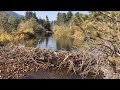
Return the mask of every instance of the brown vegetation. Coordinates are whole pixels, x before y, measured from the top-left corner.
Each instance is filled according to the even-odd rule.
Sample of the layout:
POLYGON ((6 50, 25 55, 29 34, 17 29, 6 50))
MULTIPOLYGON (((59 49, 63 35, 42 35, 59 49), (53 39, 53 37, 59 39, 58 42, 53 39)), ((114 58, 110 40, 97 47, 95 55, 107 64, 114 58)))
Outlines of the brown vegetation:
POLYGON ((115 66, 112 64, 114 63, 109 61, 107 56, 103 54, 95 55, 92 52, 88 51, 81 50, 77 51, 73 51, 69 52, 65 51, 56 52, 52 50, 36 48, 27 48, 14 46, 10 46, 8 47, 4 47, 0 48, 0 78, 2 79, 15 78, 19 78, 32 72, 36 72, 40 70, 40 69, 45 70, 49 69, 54 70, 67 70, 66 73, 72 72, 78 75, 80 75, 80 77, 85 79, 88 78, 105 78, 109 79, 114 78, 119 78, 119 74, 117 71, 116 66, 115 66))

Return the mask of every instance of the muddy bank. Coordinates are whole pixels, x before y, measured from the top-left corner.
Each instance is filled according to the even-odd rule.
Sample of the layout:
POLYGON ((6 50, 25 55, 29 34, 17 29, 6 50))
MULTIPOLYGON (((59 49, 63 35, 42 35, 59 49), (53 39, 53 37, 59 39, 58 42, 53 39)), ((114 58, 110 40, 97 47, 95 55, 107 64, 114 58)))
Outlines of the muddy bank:
POLYGON ((109 61, 107 57, 103 54, 96 54, 89 51, 79 50, 81 51, 72 51, 70 52, 66 51, 62 51, 56 52, 53 50, 48 49, 32 48, 14 46, 10 46, 8 47, 4 47, 0 48, 0 78, 3 79, 17 79, 21 78, 34 79, 63 79, 61 78, 69 79, 80 78, 85 79, 90 78, 90 79, 94 78, 105 79, 119 78, 119 74, 114 67, 113 63, 109 61))

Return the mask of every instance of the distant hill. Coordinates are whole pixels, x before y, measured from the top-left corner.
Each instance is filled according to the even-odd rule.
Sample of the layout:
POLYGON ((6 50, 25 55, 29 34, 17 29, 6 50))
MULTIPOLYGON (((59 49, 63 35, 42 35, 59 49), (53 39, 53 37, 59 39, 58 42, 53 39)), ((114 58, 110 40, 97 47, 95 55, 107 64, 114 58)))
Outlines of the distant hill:
POLYGON ((12 11, 0 11, 0 14, 5 14, 9 16, 14 16, 12 17, 19 18, 24 16, 12 11))
POLYGON ((19 18, 24 16, 22 15, 21 15, 15 12, 11 11, 7 11, 8 14, 14 17, 19 18))

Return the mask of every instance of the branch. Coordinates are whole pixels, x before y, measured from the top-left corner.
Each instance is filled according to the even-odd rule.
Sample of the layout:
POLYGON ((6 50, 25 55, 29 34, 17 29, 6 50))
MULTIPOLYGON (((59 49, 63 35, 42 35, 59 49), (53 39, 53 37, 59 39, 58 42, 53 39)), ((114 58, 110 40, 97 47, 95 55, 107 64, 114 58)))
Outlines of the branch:
POLYGON ((115 21, 116 23, 117 21, 115 19, 105 14, 101 11, 98 12, 102 14, 105 16, 106 16, 111 19, 115 21))

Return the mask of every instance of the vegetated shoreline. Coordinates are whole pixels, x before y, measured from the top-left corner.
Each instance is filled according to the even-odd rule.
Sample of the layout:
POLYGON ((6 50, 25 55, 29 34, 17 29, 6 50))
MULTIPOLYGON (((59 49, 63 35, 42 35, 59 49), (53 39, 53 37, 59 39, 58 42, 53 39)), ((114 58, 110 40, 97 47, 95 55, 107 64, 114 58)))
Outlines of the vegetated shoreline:
POLYGON ((10 46, 2 47, 0 49, 0 78, 3 79, 18 79, 31 73, 35 73, 41 70, 46 71, 46 70, 57 71, 61 71, 61 70, 67 74, 67 73, 71 72, 75 74, 80 76, 80 79, 94 78, 103 79, 118 79, 119 77, 119 70, 116 70, 116 67, 114 67, 113 63, 109 61, 107 56, 103 54, 99 55, 101 54, 98 55, 86 50, 70 51, 72 52, 64 51, 59 51, 57 52, 53 50, 48 49, 34 48, 23 47, 13 46, 14 45, 10 46))

